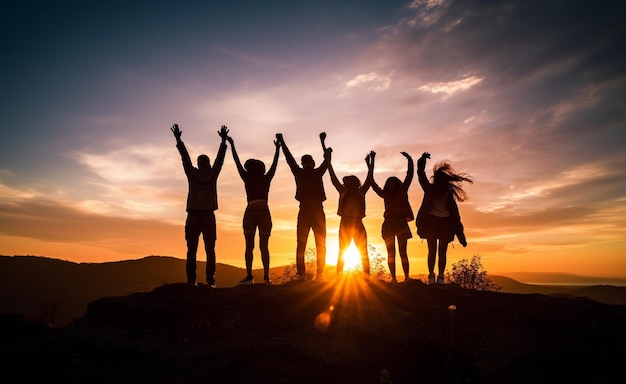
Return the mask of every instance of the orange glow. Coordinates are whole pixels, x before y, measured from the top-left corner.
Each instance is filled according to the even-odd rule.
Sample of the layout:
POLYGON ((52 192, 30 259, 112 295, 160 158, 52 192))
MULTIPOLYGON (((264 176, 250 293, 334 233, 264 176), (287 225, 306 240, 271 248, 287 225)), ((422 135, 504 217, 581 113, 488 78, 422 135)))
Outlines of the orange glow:
POLYGON ((361 256, 358 250, 353 242, 352 242, 346 251, 344 255, 345 264, 344 265, 344 272, 349 272, 362 271, 362 265, 361 256))

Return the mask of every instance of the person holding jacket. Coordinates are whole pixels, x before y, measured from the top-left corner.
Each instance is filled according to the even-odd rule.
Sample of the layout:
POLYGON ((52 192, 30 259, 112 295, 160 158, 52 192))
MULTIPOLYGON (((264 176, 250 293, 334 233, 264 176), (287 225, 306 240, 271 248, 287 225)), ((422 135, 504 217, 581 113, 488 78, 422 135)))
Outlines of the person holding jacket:
POLYGON ((462 187, 462 182, 474 183, 472 177, 463 173, 457 173, 447 161, 437 162, 434 167, 433 184, 429 182, 425 172, 426 161, 431 155, 425 151, 417 162, 417 172, 420 185, 424 192, 423 199, 417 215, 416 223, 417 233, 421 238, 427 240, 428 250, 428 256, 427 261, 429 273, 428 284, 444 284, 444 276, 447 260, 447 246, 456 236, 463 247, 468 246, 456 201, 462 202, 468 198, 462 187), (435 280, 434 270, 437 253, 439 254, 437 279, 435 280))

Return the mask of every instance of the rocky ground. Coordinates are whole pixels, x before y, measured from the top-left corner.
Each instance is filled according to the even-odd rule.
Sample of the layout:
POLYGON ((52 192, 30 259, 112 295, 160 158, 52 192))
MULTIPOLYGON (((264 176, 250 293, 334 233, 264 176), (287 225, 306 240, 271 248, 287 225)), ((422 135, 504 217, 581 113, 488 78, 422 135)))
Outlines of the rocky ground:
POLYGON ((181 383, 602 383, 622 382, 626 352, 626 306, 602 304, 585 298, 470 291, 453 285, 429 286, 415 280, 399 284, 366 282, 355 276, 343 280, 295 282, 282 285, 255 285, 213 289, 179 283, 164 285, 150 292, 98 299, 89 305, 86 315, 66 327, 54 329, 28 323, 17 316, 2 315, 1 378, 2 383, 38 382, 181 383))

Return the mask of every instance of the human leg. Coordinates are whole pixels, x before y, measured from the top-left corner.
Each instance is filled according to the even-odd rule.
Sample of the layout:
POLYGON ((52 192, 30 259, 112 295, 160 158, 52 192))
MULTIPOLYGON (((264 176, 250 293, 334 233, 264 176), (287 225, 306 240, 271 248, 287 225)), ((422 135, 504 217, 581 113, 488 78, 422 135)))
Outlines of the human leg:
POLYGON ((215 252, 216 234, 216 227, 215 216, 213 212, 209 212, 203 220, 204 222, 202 232, 206 255, 206 280, 208 285, 215 287, 216 256, 215 252))
POLYGON ((429 237, 427 239, 428 253, 427 260, 429 275, 429 285, 435 282, 434 268, 435 266, 437 247, 437 239, 429 237))
POLYGON ((297 228, 296 227, 297 235, 296 264, 298 276, 302 278, 305 276, 305 257, 306 245, 310 227, 306 221, 305 213, 301 209, 298 215, 297 228))
POLYGON ((395 253, 396 252, 395 245, 395 237, 388 237, 384 239, 388 257, 388 266, 392 279, 392 281, 396 281, 396 276, 395 253))
POLYGON ((439 277, 438 278, 438 284, 439 282, 443 283, 445 270, 447 261, 447 249, 448 245, 447 241, 439 240, 439 244, 438 251, 439 255, 438 266, 439 277))
POLYGON ((264 270, 264 279, 266 282, 270 282, 269 275, 270 260, 269 245, 269 235, 260 235, 260 243, 259 241, 262 262, 264 270))
POLYGON ((253 277, 252 276, 253 252, 255 240, 254 241, 255 235, 255 232, 250 233, 245 233, 245 260, 247 276, 249 278, 253 277))
POLYGON ((201 232, 201 228, 198 224, 197 219, 193 213, 189 211, 185 226, 185 238, 187 247, 186 262, 186 268, 187 282, 190 284, 195 284, 196 280, 196 257, 199 241, 199 237, 201 232))
POLYGON ((318 278, 322 276, 324 272, 325 268, 326 252, 326 224, 325 215, 322 207, 318 208, 313 216, 314 220, 311 227, 313 231, 315 240, 316 250, 317 274, 318 278))
POLYGON ((337 261, 337 273, 343 272, 344 262, 344 256, 345 252, 349 246, 352 239, 350 231, 343 219, 341 219, 339 229, 339 251, 337 261))
POLYGON ((259 213, 259 220, 258 224, 259 232, 260 243, 259 243, 261 255, 262 262, 264 270, 264 279, 266 283, 270 283, 269 273, 270 261, 269 244, 269 240, 271 232, 272 225, 271 216, 268 208, 260 212, 259 213))
POLYGON ((407 251, 407 245, 408 239, 402 237, 398 237, 398 249, 401 261, 404 274, 405 281, 410 279, 409 267, 409 263, 407 251))
POLYGON ((361 256, 362 265, 363 271, 366 276, 370 276, 370 264, 367 245, 367 235, 366 230, 361 220, 355 225, 354 238, 355 244, 361 256))

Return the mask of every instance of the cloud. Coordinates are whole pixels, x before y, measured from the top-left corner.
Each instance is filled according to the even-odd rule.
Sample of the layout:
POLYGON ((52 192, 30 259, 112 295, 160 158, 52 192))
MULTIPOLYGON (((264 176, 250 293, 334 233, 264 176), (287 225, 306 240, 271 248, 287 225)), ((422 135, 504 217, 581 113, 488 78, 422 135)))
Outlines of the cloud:
POLYGON ((86 244, 97 243, 104 247, 112 247, 120 251, 124 247, 140 248, 141 245, 145 246, 156 239, 161 240, 171 238, 173 232, 180 232, 177 226, 157 220, 133 219, 100 215, 81 210, 68 204, 42 198, 36 199, 25 199, 12 203, 0 202, 0 232, 4 235, 31 238, 52 242, 77 242, 86 244))
POLYGON ((419 89, 421 91, 427 92, 435 94, 444 93, 448 95, 452 95, 458 92, 467 90, 484 80, 482 78, 474 76, 470 76, 459 80, 447 82, 433 82, 420 86, 419 89))
POLYGON ((365 74, 361 74, 346 82, 344 90, 350 88, 363 85, 372 90, 377 91, 383 91, 388 89, 391 83, 391 79, 393 75, 393 71, 386 75, 382 75, 375 72, 370 72, 365 74))
POLYGON ((151 145, 134 145, 112 150, 106 153, 75 152, 72 157, 85 166, 101 178, 113 184, 138 183, 144 183, 171 177, 174 172, 167 172, 173 170, 174 161, 164 161, 164 157, 169 160, 173 160, 177 154, 173 152, 171 147, 164 148, 151 145))

